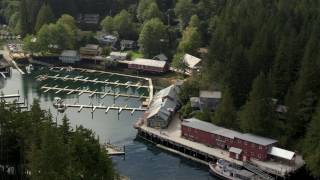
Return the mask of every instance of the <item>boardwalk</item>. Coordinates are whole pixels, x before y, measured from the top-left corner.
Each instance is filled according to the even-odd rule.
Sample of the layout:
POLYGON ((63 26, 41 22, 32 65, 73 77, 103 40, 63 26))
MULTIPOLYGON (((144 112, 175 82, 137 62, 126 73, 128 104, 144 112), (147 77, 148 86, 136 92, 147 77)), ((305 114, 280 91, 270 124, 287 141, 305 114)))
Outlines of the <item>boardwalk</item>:
POLYGON ((47 86, 45 85, 40 88, 46 92, 51 91, 55 91, 55 94, 57 94, 61 92, 67 92, 67 94, 78 93, 78 95, 83 95, 81 94, 86 93, 91 94, 88 96, 92 97, 94 95, 102 95, 101 99, 102 98, 104 98, 106 96, 115 96, 115 98, 121 97, 134 98, 146 99, 150 98, 148 96, 140 95, 134 95, 126 94, 111 92, 111 90, 107 92, 99 92, 96 90, 93 91, 88 88, 84 90, 79 88, 75 89, 70 88, 67 86, 63 88, 58 87, 57 85, 55 86, 47 86))
POLYGON ((108 80, 108 79, 103 81, 99 80, 98 79, 98 78, 90 80, 88 77, 84 78, 83 77, 83 76, 72 77, 66 76, 59 76, 59 74, 58 74, 54 76, 45 75, 41 75, 37 77, 38 82, 39 81, 43 81, 49 79, 67 81, 82 82, 86 83, 86 82, 98 84, 112 85, 117 86, 123 86, 127 88, 131 87, 135 87, 139 89, 140 88, 149 88, 149 86, 145 86, 140 84, 142 83, 133 84, 130 82, 124 83, 116 82, 118 81, 113 82, 108 80))

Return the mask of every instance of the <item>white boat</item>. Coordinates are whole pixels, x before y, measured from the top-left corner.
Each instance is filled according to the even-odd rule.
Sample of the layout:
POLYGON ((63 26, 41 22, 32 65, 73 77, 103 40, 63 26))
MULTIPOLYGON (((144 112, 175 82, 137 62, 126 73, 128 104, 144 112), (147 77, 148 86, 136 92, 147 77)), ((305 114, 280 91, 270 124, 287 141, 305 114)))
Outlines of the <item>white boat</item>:
POLYGON ((229 180, 259 180, 260 178, 258 176, 251 172, 244 169, 242 169, 239 167, 237 167, 227 161, 220 159, 215 163, 213 162, 209 162, 210 173, 222 179, 229 180))

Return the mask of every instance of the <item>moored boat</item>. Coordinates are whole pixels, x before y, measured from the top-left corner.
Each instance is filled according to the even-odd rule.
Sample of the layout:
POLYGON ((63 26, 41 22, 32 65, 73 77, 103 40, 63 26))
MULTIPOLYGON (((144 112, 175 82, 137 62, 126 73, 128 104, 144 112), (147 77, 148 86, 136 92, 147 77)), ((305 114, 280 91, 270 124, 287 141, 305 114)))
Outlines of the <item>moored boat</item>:
POLYGON ((219 159, 216 163, 212 162, 209 162, 210 173, 222 179, 229 180, 256 180, 260 179, 258 176, 251 172, 240 168, 235 166, 229 162, 225 161, 226 160, 219 159))

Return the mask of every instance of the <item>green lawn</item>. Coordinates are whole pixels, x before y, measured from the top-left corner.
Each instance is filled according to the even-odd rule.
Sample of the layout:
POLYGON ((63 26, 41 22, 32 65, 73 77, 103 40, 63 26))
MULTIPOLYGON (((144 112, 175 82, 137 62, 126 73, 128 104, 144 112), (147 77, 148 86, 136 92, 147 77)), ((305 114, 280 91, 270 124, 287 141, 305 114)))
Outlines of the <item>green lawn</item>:
POLYGON ((131 55, 131 59, 142 58, 143 56, 143 54, 141 52, 137 51, 130 51, 127 53, 131 53, 132 57, 131 55))

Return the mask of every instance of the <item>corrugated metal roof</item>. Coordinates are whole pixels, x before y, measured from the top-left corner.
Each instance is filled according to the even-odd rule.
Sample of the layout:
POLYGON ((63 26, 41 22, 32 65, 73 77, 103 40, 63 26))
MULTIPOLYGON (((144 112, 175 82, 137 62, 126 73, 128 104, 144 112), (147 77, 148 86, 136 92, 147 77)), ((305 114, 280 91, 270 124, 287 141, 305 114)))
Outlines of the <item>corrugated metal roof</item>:
POLYGON ((230 138, 230 139, 234 139, 234 137, 237 137, 242 135, 243 134, 236 131, 224 128, 220 128, 220 129, 213 131, 213 133, 219 135, 230 138))
POLYGON ((242 135, 238 137, 240 139, 251 142, 261 145, 265 146, 268 145, 273 144, 277 142, 277 140, 272 139, 263 137, 248 133, 244 134, 242 134, 242 135))
POLYGON ((182 125, 189 127, 194 128, 207 132, 211 133, 213 131, 220 129, 221 127, 214 125, 214 124, 199 120, 195 118, 191 118, 189 119, 185 119, 182 123, 182 125))
POLYGON ((161 61, 149 59, 136 58, 138 59, 136 59, 132 61, 130 61, 130 64, 141 65, 156 67, 163 68, 165 67, 166 63, 165 61, 161 61))
POLYGON ((295 154, 295 152, 290 151, 276 147, 272 147, 268 153, 269 154, 273 156, 279 157, 284 159, 291 160, 292 160, 295 154))
POLYGON ((229 152, 232 152, 237 154, 241 154, 242 151, 243 150, 238 148, 232 147, 229 149, 229 152))
POLYGON ((192 69, 201 62, 201 59, 193 56, 189 54, 185 54, 183 58, 183 62, 187 64, 188 67, 192 69))

